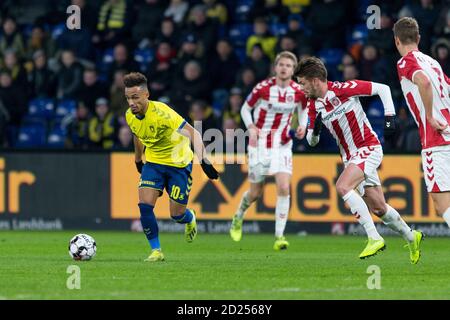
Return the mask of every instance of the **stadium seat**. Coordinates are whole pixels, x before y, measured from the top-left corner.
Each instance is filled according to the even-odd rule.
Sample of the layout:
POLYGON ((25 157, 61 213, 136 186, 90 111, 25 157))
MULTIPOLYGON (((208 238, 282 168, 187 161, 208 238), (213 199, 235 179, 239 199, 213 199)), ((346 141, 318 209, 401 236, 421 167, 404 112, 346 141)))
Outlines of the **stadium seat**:
POLYGON ((246 5, 250 6, 250 7, 254 5, 254 0, 238 0, 237 3, 237 5, 246 5))
POLYGON ((236 47, 238 48, 234 48, 236 55, 241 63, 242 64, 244 63, 247 57, 246 52, 246 48, 244 47, 236 47))
POLYGON ((323 61, 327 68, 329 76, 328 78, 334 80, 338 79, 340 78, 338 68, 339 64, 341 63, 344 52, 342 49, 338 48, 331 48, 327 49, 323 49, 318 52, 318 54, 319 58, 323 61))
POLYGON ((26 118, 49 119, 53 117, 55 108, 53 99, 45 98, 37 98, 29 102, 28 111, 26 118))
POLYGON ((148 68, 148 66, 152 61, 154 58, 154 50, 150 49, 136 49, 134 53, 134 60, 138 63, 139 63, 141 71, 146 72, 148 68))
POLYGON ((287 24, 281 23, 271 23, 269 27, 271 33, 276 36, 280 36, 286 34, 288 30, 288 28, 287 24))
POLYGON ((51 36, 53 40, 57 40, 65 31, 67 28, 65 23, 61 23, 54 26, 51 30, 51 36))
POLYGON ((235 21, 239 23, 243 23, 250 22, 250 19, 251 5, 246 4, 242 3, 237 5, 235 10, 234 17, 235 21))
POLYGON ((218 26, 217 35, 219 39, 226 38, 227 36, 227 31, 228 33, 227 27, 223 25, 220 25, 218 26))
POLYGON ((56 109, 56 117, 61 118, 71 114, 75 114, 76 108, 76 101, 74 100, 62 100, 58 102, 56 109))
POLYGON ((384 118, 384 107, 382 103, 379 99, 375 99, 377 100, 372 101, 369 106, 367 110, 367 116, 370 118, 378 119, 380 118, 384 118))
POLYGON ((29 39, 31 37, 32 31, 35 25, 27 23, 29 24, 23 24, 21 27, 21 32, 23 36, 25 39, 29 39))
POLYGON ((344 52, 342 49, 336 48, 331 48, 327 49, 323 49, 318 52, 318 56, 322 59, 327 66, 336 66, 340 64, 341 63, 344 52))
POLYGON ((253 34, 253 25, 248 23, 240 23, 233 25, 230 29, 229 34, 230 40, 235 47, 239 46, 242 47, 246 45, 247 39, 249 36, 253 34))
POLYGON ((109 65, 110 64, 114 61, 114 50, 113 48, 109 48, 105 50, 102 57, 102 63, 109 65))
POLYGON ((65 144, 66 135, 66 131, 63 128, 59 127, 55 127, 49 134, 47 140, 47 146, 53 148, 64 148, 65 144))
POLYGON ((99 77, 101 81, 107 81, 107 75, 111 65, 114 60, 114 49, 112 48, 108 48, 103 51, 104 52, 98 51, 97 54, 96 65, 99 71, 99 77))
POLYGON ((351 31, 347 36, 347 45, 351 46, 352 45, 356 43, 364 44, 366 41, 368 34, 368 30, 366 25, 364 24, 356 24, 351 31))
POLYGON ((25 125, 20 128, 17 141, 16 142, 16 148, 27 148, 40 147, 44 145, 46 140, 46 129, 44 125, 40 124, 28 124, 30 125, 25 125))

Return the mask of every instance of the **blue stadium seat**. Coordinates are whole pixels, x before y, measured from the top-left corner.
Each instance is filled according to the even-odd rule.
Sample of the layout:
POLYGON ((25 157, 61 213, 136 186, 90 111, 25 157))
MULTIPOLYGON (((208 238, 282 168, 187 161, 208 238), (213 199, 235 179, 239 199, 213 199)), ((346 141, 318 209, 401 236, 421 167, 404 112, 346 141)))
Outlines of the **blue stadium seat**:
POLYGON ((234 13, 234 20, 237 22, 241 23, 250 22, 250 19, 251 5, 243 3, 237 5, 235 10, 234 13))
POLYGON ((366 25, 364 24, 356 24, 351 31, 347 36, 347 44, 350 45, 357 43, 365 44, 368 34, 368 30, 366 25))
POLYGON ((237 5, 246 5, 250 6, 250 7, 254 5, 254 0, 237 0, 237 5))
POLYGON ((342 49, 336 48, 331 48, 327 49, 323 49, 318 52, 318 56, 322 59, 327 66, 336 66, 340 64, 341 63, 344 52, 342 49))
POLYGON ((154 51, 151 49, 136 49, 134 53, 134 60, 138 63, 139 63, 141 71, 146 72, 148 68, 148 66, 152 61, 154 58, 154 51))
POLYGON ((107 48, 104 52, 102 58, 102 63, 106 64, 107 65, 111 64, 114 60, 114 48, 107 48))
POLYGON ((25 39, 29 39, 31 37, 32 31, 34 27, 34 25, 32 24, 23 24, 21 27, 21 32, 23 36, 25 39))
POLYGON ((318 55, 320 59, 324 62, 327 68, 329 76, 328 78, 332 80, 335 80, 340 78, 339 74, 338 65, 341 63, 344 52, 342 49, 336 48, 331 48, 327 49, 323 49, 318 52, 318 55))
POLYGON ((97 54, 97 60, 96 65, 99 71, 99 78, 103 81, 107 81, 107 75, 111 65, 114 60, 114 49, 112 48, 108 48, 103 51, 103 52, 99 51, 97 54))
POLYGON ((381 101, 382 100, 376 99, 375 100, 371 102, 367 110, 367 115, 369 118, 376 119, 384 119, 384 107, 381 101))
POLYGON ((49 119, 53 117, 54 113, 55 107, 53 99, 47 98, 37 98, 35 99, 34 99, 29 102, 28 111, 26 118, 49 119))
POLYGON ((253 25, 249 23, 240 23, 233 25, 230 29, 229 34, 230 40, 235 47, 238 46, 245 46, 248 37, 253 34, 253 25))
POLYGON ((76 110, 76 101, 74 100, 62 100, 58 102, 56 109, 56 117, 61 118, 71 114, 75 114, 76 110))
POLYGON ((270 23, 269 29, 272 34, 276 36, 280 36, 286 34, 288 30, 288 28, 287 24, 281 23, 272 23, 271 25, 270 23))
POLYGON ((55 127, 49 134, 47 140, 47 146, 53 148, 64 148, 65 144, 66 135, 66 131, 63 128, 59 127, 55 127))
POLYGON ((51 35, 52 39, 57 40, 67 29, 67 28, 65 23, 61 23, 54 26, 51 31, 51 35))
POLYGON ((46 129, 44 125, 40 124, 28 124, 30 125, 25 125, 20 128, 17 141, 15 146, 19 148, 27 148, 40 147, 44 145, 46 140, 46 129))
POLYGON ((242 64, 244 63, 247 57, 246 52, 246 48, 244 47, 237 47, 239 48, 234 48, 236 55, 241 63, 242 64))
POLYGON ((217 35, 219 39, 226 38, 227 34, 228 30, 227 32, 227 27, 223 25, 219 25, 218 28, 217 35))

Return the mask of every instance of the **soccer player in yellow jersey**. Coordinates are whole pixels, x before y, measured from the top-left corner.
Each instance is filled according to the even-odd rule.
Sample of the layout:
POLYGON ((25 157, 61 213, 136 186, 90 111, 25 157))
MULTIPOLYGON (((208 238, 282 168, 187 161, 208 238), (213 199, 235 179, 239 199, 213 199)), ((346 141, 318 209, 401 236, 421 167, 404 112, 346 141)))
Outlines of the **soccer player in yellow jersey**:
POLYGON ((137 169, 141 175, 139 183, 139 205, 142 227, 152 249, 151 255, 145 260, 151 262, 164 260, 159 240, 158 227, 154 212, 154 208, 157 200, 162 194, 164 189, 168 192, 170 200, 170 217, 178 223, 185 224, 185 237, 187 242, 192 242, 196 236, 197 232, 195 212, 186 208, 192 182, 191 173, 192 169, 193 153, 191 149, 191 143, 205 173, 210 179, 218 179, 218 173, 206 158, 206 153, 201 134, 190 125, 177 113, 166 104, 156 101, 149 100, 149 94, 146 77, 140 73, 130 73, 124 77, 125 95, 130 108, 126 111, 126 120, 134 136, 135 160, 137 169), (142 158, 145 149, 145 164, 142 158))

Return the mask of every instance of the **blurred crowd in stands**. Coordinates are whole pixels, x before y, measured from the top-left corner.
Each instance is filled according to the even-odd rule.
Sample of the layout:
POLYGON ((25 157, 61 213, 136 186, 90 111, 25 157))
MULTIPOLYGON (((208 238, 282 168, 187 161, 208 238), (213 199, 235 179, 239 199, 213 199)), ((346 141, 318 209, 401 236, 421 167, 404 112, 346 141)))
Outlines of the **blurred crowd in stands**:
MULTIPOLYGON (((350 80, 355 78, 380 82, 390 86, 397 110, 398 130, 394 138, 383 142, 386 150, 411 151, 421 150, 417 129, 406 108, 396 71, 396 63, 399 58, 392 36, 392 25, 399 17, 412 16, 418 20, 421 31, 420 49, 440 62, 446 75, 450 75, 450 0, 414 0, 369 1, 363 0, 200 0, 194 1, 172 0, 2 0, 0 4, 1 18, 0 41, 0 147, 5 148, 54 148, 132 150, 132 136, 124 120, 127 103, 124 96, 123 76, 128 72, 141 71, 147 76, 152 99, 166 102, 190 122, 202 120, 203 130, 210 128, 229 129, 243 128, 239 108, 255 84, 270 75, 273 60, 278 51, 288 50, 300 57, 314 55, 321 57, 327 66, 330 80, 350 80), (70 30, 66 27, 67 9, 71 4, 81 7, 81 30, 70 30), (380 29, 369 30, 366 25, 368 5, 377 4, 381 10, 380 29)), ((382 137, 383 108, 379 98, 362 98, 363 105, 375 130, 382 137)), ((335 150, 335 144, 325 132, 319 150, 335 150)), ((304 141, 296 141, 295 150, 309 150, 304 141)))

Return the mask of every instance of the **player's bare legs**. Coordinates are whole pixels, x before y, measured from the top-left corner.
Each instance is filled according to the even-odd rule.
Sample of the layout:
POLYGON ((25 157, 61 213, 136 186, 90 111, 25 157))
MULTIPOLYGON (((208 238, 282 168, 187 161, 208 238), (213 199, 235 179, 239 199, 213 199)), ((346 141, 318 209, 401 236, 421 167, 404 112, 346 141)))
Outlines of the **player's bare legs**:
POLYGON ((286 224, 288 217, 290 201, 290 184, 291 176, 289 173, 281 172, 276 174, 275 173, 275 178, 277 189, 277 200, 275 214, 276 218, 275 227, 275 234, 276 240, 274 246, 274 250, 280 250, 287 249, 289 244, 284 237, 284 232, 286 224))
POLYGON ((450 192, 445 192, 435 193, 431 192, 430 194, 434 204, 435 209, 438 215, 442 216, 450 228, 450 192))
POLYGON ((188 242, 192 242, 195 238, 197 234, 197 227, 195 213, 193 209, 188 209, 186 205, 182 204, 170 199, 169 207, 171 218, 176 222, 181 224, 185 224, 185 240, 188 242))
POLYGON ((244 193, 242 197, 238 208, 233 218, 232 223, 230 230, 230 235, 234 241, 240 241, 242 237, 242 225, 244 216, 246 211, 250 206, 254 202, 261 197, 264 187, 264 181, 256 183, 250 183, 250 189, 244 193))
POLYGON ((146 187, 140 187, 138 192, 139 196, 139 203, 138 205, 140 210, 141 216, 140 218, 143 230, 147 238, 152 249, 152 254, 145 260, 150 262, 159 261, 163 261, 164 257, 161 251, 161 246, 159 240, 159 231, 158 226, 154 212, 154 208, 157 200, 161 192, 160 190, 150 188, 146 187))
POLYGON ((362 259, 375 255, 379 251, 385 248, 384 240, 379 234, 375 226, 369 211, 368 207, 360 195, 353 190, 365 179, 364 173, 357 165, 350 163, 344 170, 336 183, 337 192, 349 206, 352 213, 365 230, 369 238, 368 243, 364 250, 361 253, 359 257, 362 259))

